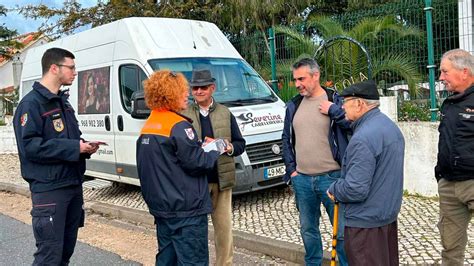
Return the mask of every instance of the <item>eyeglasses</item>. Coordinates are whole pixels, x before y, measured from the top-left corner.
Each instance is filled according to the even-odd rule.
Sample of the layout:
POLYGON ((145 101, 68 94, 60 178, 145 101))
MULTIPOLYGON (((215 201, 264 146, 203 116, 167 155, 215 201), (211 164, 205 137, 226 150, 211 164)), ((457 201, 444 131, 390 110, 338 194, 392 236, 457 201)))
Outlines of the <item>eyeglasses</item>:
POLYGON ((62 67, 66 67, 73 71, 77 68, 76 67, 75 65, 69 65, 57 64, 57 66, 62 67))
POLYGON ((191 90, 196 91, 200 89, 204 91, 207 91, 208 90, 210 86, 208 85, 206 86, 195 86, 191 88, 193 89, 191 90))
POLYGON ((350 98, 344 98, 342 101, 343 105, 344 104, 352 100, 358 99, 360 98, 354 97, 350 98))

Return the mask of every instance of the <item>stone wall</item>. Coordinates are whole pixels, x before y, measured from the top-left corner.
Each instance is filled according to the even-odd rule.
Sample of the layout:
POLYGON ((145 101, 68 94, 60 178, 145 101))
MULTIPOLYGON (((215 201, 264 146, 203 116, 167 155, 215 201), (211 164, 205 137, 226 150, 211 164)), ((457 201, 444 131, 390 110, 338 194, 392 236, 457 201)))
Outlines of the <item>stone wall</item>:
POLYGON ((436 165, 438 148, 438 143, 439 135, 438 130, 439 122, 399 122, 398 124, 405 138, 405 154, 404 187, 409 193, 418 194, 425 196, 438 196, 436 180, 434 176, 434 166, 436 165))
POLYGON ((0 154, 6 154, 17 153, 17 148, 13 128, 10 124, 9 126, 0 126, 0 154))

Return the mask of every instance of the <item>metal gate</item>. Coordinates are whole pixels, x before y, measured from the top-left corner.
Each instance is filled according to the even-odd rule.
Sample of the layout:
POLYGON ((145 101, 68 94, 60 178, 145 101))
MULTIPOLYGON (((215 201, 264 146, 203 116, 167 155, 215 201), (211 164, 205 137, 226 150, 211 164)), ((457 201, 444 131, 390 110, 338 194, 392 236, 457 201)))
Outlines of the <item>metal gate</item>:
POLYGON ((321 70, 321 76, 320 80, 322 85, 333 88, 340 91, 354 83, 360 82, 372 78, 372 65, 369 53, 363 45, 350 37, 342 36, 336 36, 324 42, 317 50, 314 55, 314 59, 319 63, 321 70))

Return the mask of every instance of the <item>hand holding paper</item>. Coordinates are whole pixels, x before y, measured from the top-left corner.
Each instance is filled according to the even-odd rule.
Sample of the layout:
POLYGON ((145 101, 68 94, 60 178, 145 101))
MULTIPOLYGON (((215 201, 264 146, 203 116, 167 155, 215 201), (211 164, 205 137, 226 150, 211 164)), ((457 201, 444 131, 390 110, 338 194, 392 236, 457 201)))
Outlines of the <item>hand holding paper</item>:
POLYGON ((202 147, 206 153, 212 150, 214 150, 220 152, 220 154, 222 154, 226 151, 227 147, 227 146, 224 140, 222 139, 214 139, 206 137, 204 140, 202 147))

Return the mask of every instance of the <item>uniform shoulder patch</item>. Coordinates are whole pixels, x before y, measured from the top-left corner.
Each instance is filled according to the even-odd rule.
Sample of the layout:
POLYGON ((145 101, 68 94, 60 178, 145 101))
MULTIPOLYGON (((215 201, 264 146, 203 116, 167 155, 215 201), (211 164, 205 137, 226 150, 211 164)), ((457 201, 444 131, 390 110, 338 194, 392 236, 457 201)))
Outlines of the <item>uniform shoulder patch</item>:
POLYGON ((185 129, 184 129, 186 133, 186 134, 190 140, 193 140, 194 138, 194 132, 192 128, 187 128, 185 129))
POLYGON ((59 132, 63 131, 64 127, 64 124, 61 118, 56 118, 58 119, 54 119, 53 122, 54 129, 58 132, 59 132))
POLYGON ((21 126, 25 126, 28 120, 28 113, 24 113, 20 118, 20 122, 21 126))

